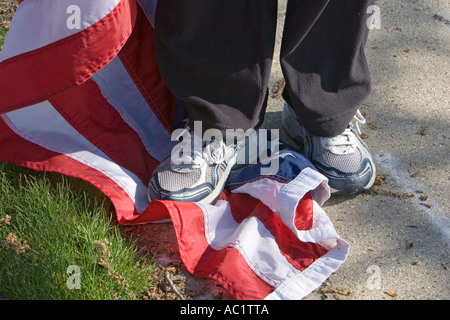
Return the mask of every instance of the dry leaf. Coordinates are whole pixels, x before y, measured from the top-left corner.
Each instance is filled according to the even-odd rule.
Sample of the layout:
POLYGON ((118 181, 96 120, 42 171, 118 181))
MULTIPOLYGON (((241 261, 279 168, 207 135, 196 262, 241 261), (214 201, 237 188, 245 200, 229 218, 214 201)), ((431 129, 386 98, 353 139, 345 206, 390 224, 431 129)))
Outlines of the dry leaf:
POLYGON ((398 295, 394 292, 390 290, 386 290, 385 293, 390 296, 393 297, 397 297, 398 295))
POLYGON ((11 221, 11 215, 10 217, 7 213, 4 218, 0 218, 0 227, 4 225, 9 225, 11 221))
POLYGON ((6 238, 4 244, 5 242, 6 247, 12 249, 18 254, 24 253, 30 249, 30 247, 27 243, 27 241, 22 239, 18 237, 13 233, 9 233, 6 238))
POLYGON ((385 174, 380 174, 382 175, 377 175, 375 181, 375 185, 381 185, 385 183, 386 181, 387 175, 385 174))
POLYGON ((424 127, 423 126, 420 130, 420 135, 425 136, 427 133, 427 129, 424 127))

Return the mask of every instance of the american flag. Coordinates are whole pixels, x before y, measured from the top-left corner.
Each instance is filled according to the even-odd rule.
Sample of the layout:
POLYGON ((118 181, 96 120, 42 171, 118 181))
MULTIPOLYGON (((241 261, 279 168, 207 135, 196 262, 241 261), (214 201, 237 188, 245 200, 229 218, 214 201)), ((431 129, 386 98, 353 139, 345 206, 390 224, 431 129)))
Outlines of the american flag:
POLYGON ((277 173, 261 176, 261 164, 252 164, 233 171, 219 200, 212 205, 182 202, 160 201, 148 202, 147 185, 154 169, 161 160, 168 156, 175 142, 171 141, 171 132, 180 126, 186 115, 184 107, 169 91, 159 73, 154 51, 153 36, 156 0, 26 0, 20 2, 0 55, 0 160, 41 171, 51 171, 85 180, 101 190, 114 204, 118 223, 131 225, 167 221, 173 223, 177 236, 180 254, 187 269, 195 276, 213 278, 238 299, 301 299, 317 288, 345 261, 349 251, 349 244, 341 239, 321 206, 330 195, 326 179, 300 154, 285 145, 277 155, 279 164, 277 173))

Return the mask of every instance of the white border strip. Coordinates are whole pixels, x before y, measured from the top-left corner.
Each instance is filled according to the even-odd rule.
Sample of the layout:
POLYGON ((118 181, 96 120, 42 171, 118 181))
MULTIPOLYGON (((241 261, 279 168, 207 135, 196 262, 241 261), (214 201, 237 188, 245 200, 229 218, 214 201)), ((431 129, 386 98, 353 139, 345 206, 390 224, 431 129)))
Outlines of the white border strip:
POLYGON ((336 246, 326 254, 312 264, 300 274, 286 280, 282 283, 270 294, 264 299, 268 300, 291 300, 302 299, 316 289, 334 272, 335 272, 346 259, 348 255, 350 247, 348 243, 339 239, 336 246))

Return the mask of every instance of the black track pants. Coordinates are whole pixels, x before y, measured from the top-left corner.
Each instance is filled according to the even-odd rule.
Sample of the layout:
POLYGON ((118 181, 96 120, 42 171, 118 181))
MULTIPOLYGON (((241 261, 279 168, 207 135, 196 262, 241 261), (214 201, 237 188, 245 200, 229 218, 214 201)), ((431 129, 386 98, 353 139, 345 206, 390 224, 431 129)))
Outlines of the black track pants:
MULTIPOLYGON (((155 27, 155 45, 158 64, 164 80, 173 93, 186 104, 190 122, 201 120, 203 129, 247 129, 256 127, 263 122, 268 92, 268 85, 274 50, 277 14, 277 0, 158 0, 155 27)), ((287 10, 280 55, 280 61, 286 84, 283 97, 294 109, 300 120, 312 134, 323 136, 335 136, 343 132, 357 110, 370 93, 370 77, 365 59, 364 48, 368 33, 367 20, 369 16, 367 10, 374 0, 289 0, 287 10)))

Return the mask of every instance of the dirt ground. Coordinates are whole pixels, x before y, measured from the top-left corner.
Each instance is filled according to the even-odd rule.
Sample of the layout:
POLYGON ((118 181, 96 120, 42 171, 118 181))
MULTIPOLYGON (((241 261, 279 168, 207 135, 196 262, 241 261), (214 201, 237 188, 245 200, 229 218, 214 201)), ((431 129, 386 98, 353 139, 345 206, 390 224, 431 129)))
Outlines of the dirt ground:
POLYGON ((198 300, 228 300, 235 299, 224 288, 218 285, 213 280, 196 278, 189 273, 182 261, 179 253, 177 241, 173 225, 170 223, 163 223, 159 224, 150 224, 126 227, 122 228, 126 235, 135 241, 140 253, 148 257, 153 257, 158 266, 152 281, 158 284, 156 288, 152 288, 147 296, 152 299, 160 299, 164 300, 171 299, 198 300))

